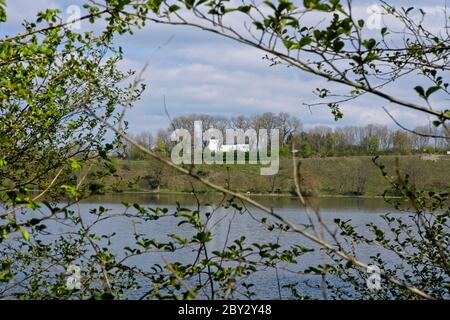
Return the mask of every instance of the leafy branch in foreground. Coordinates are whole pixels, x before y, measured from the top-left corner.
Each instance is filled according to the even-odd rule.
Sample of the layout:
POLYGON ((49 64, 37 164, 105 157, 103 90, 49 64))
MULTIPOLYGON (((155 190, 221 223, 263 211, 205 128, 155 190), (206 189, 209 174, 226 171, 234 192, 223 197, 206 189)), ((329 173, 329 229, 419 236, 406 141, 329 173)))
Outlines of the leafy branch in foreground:
MULTIPOLYGON (((257 208, 268 214, 279 221, 294 232, 315 243, 322 247, 323 249, 328 250, 334 254, 347 261, 353 266, 365 271, 368 267, 368 265, 347 252, 345 248, 341 247, 338 242, 335 246, 329 242, 323 237, 319 235, 311 233, 307 230, 285 218, 271 208, 267 207, 255 200, 242 194, 216 184, 203 177, 194 174, 191 170, 175 164, 165 157, 161 156, 136 142, 121 130, 108 123, 104 119, 103 122, 106 126, 126 141, 154 159, 202 183, 210 188, 223 194, 231 196, 257 208)), ((420 289, 410 285, 386 273, 381 273, 386 279, 394 284, 412 292, 413 293, 427 299, 432 299, 434 298, 420 289)), ((101 122, 102 119, 93 113, 91 115, 101 122)))
MULTIPOLYGON (((322 221, 318 208, 310 225, 298 225, 257 201, 192 173, 192 168, 179 167, 166 158, 149 150, 130 138, 122 128, 123 113, 116 112, 116 106, 130 107, 144 89, 136 83, 122 86, 129 75, 118 71, 116 65, 122 54, 110 44, 114 35, 129 32, 148 21, 196 27, 262 50, 275 65, 284 64, 351 88, 343 102, 368 93, 401 106, 435 116, 435 125, 446 127, 450 114, 431 99, 438 93, 448 94, 444 73, 448 68, 448 36, 433 33, 420 26, 409 14, 411 10, 397 9, 385 4, 385 11, 404 25, 411 38, 396 38, 391 30, 383 28, 377 38, 363 36, 364 21, 355 21, 350 0, 345 6, 339 1, 305 1, 302 8, 289 1, 263 2, 264 10, 253 2, 237 7, 226 1, 120 1, 91 2, 86 5, 89 14, 81 18, 93 22, 103 19, 108 23, 103 32, 74 33, 58 16, 58 10, 48 10, 39 14, 36 22, 26 24, 24 33, 0 39, 0 148, 2 156, 0 166, 2 211, 0 229, 1 250, 0 293, 3 298, 39 299, 130 298, 212 298, 254 297, 256 290, 248 279, 253 273, 274 270, 280 298, 282 287, 290 289, 294 298, 305 298, 294 283, 280 283, 276 269, 293 265, 311 249, 300 245, 284 246, 279 242, 247 243, 245 236, 226 240, 224 247, 213 251, 209 246, 212 242, 211 219, 218 214, 207 210, 178 207, 172 211, 126 204, 123 212, 112 212, 104 206, 86 211, 80 200, 105 192, 107 178, 118 178, 107 153, 125 140, 157 161, 229 197, 225 208, 233 207, 241 214, 251 214, 239 206, 250 205, 266 213, 271 220, 254 221, 272 231, 298 234, 311 241, 336 262, 293 271, 300 276, 306 273, 318 275, 336 297, 391 298, 448 298, 448 219, 447 194, 428 193, 417 190, 399 174, 391 181, 394 191, 408 201, 412 224, 388 214, 384 220, 392 234, 388 236, 376 223, 367 226, 372 235, 357 233, 350 222, 336 221, 342 230, 340 236, 322 221), (413 89, 426 105, 404 100, 388 93, 387 85, 414 72, 420 72, 432 85, 417 84, 413 89), (132 230, 133 242, 123 248, 115 247, 117 232, 102 232, 96 228, 115 219, 126 219, 132 230), (382 267, 386 286, 375 295, 361 287, 368 264, 362 261, 374 262, 382 267), (138 224, 149 227, 164 219, 175 219, 176 232, 159 239, 140 230, 138 224), (73 263, 83 266, 79 289, 72 290, 65 282, 67 266, 73 263), (140 266, 132 259, 149 254, 166 255, 164 265, 140 266), (237 14, 244 16, 252 27, 245 31, 226 24, 226 16, 237 14), (301 19, 309 13, 319 13, 326 16, 322 25, 310 26, 301 19), (363 257, 350 245, 374 245, 382 252, 363 257), (337 277, 353 289, 343 292, 327 283, 329 275, 337 277), (192 261, 186 261, 176 254, 182 250, 197 253, 192 261), (386 251, 394 254, 399 260, 386 260, 382 255, 386 251), (113 143, 106 142, 107 131, 116 134, 113 143), (30 189, 45 190, 37 197, 32 197, 30 189), (392 48, 390 40, 400 40, 401 45, 392 48)), ((343 115, 336 101, 328 101, 336 119, 343 115)), ((6 20, 4 1, 0 1, 0 23, 6 20)), ((328 91, 318 90, 321 99, 330 97, 328 91)), ((293 169, 298 167, 294 156, 293 169)))
MULTIPOLYGON (((450 267, 448 258, 450 254, 450 227, 449 223, 450 209, 447 192, 439 193, 419 190, 408 181, 408 176, 403 177, 398 167, 395 176, 388 175, 385 168, 375 157, 374 162, 381 172, 391 184, 391 189, 385 192, 386 201, 392 204, 397 212, 382 215, 379 223, 368 223, 366 228, 354 226, 351 221, 335 220, 340 229, 340 234, 347 245, 355 248, 355 254, 364 250, 373 264, 378 266, 394 277, 400 275, 410 283, 420 288, 427 288, 427 292, 439 299, 448 299, 450 295, 450 267), (400 197, 394 198, 388 196, 394 192, 400 197)), ((329 286, 339 298, 351 298, 356 299, 369 296, 385 299, 415 299, 409 292, 385 282, 378 291, 374 292, 369 290, 365 284, 363 276, 350 266, 337 257, 333 256, 336 263, 331 273, 344 280, 348 285, 346 289, 341 289, 329 286)))
MULTIPOLYGON (((317 88, 318 97, 329 101, 309 105, 328 105, 336 119, 342 118, 343 114, 340 109, 340 105, 368 93, 393 104, 435 116, 435 126, 444 125, 450 118, 450 111, 437 101, 434 107, 430 97, 438 93, 442 96, 448 95, 448 80, 444 74, 448 69, 449 49, 449 37, 448 33, 427 29, 423 22, 426 12, 418 8, 398 8, 382 1, 379 5, 384 21, 392 20, 399 24, 402 31, 397 33, 398 27, 394 24, 380 24, 379 29, 372 32, 366 32, 365 20, 355 14, 352 1, 328 0, 304 1, 302 6, 288 0, 270 1, 242 1, 242 5, 237 6, 234 2, 223 0, 201 1, 179 0, 154 2, 153 14, 146 15, 133 11, 133 5, 147 7, 139 0, 123 8, 122 13, 153 22, 179 26, 189 26, 219 35, 258 49, 265 53, 272 65, 284 65, 296 68, 347 88, 348 93, 333 93, 328 89, 317 88), (412 89, 426 104, 409 101, 389 93, 389 84, 414 74, 420 76, 419 81, 429 83, 425 85, 415 85, 412 89), (233 23, 234 19, 240 23, 233 23)), ((443 15, 448 15, 443 7, 443 15)), ((106 7, 98 3, 99 8, 106 7)))

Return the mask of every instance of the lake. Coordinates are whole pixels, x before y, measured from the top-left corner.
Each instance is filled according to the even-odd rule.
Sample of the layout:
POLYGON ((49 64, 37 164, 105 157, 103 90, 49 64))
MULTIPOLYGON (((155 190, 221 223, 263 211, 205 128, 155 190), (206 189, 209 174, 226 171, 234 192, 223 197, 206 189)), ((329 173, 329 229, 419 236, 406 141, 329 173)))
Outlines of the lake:
MULTIPOLYGON (((269 216, 265 213, 252 207, 247 207, 249 212, 240 215, 236 209, 216 208, 222 199, 220 196, 204 195, 199 197, 202 204, 207 204, 212 206, 204 206, 203 210, 208 211, 215 210, 209 224, 215 239, 208 246, 209 251, 221 250, 226 242, 229 244, 234 240, 244 235, 250 243, 278 242, 283 246, 298 244, 308 247, 318 249, 317 245, 297 234, 290 233, 269 232, 266 227, 254 220, 269 216)), ((364 198, 323 198, 319 200, 321 216, 327 225, 335 227, 333 220, 337 218, 344 220, 351 219, 354 225, 363 227, 370 222, 382 223, 381 214, 391 212, 396 215, 395 210, 382 199, 364 198)), ((135 224, 128 218, 119 217, 108 221, 98 227, 96 231, 101 232, 115 232, 113 247, 120 256, 121 247, 133 245, 133 229, 150 237, 163 241, 168 239, 166 235, 172 233, 177 233, 185 236, 190 234, 191 229, 186 226, 179 227, 170 219, 162 219, 147 223, 135 224)), ((81 211, 85 212, 100 205, 119 213, 123 208, 122 201, 135 202, 143 206, 167 208, 172 212, 178 202, 182 207, 195 208, 197 203, 192 195, 183 195, 121 194, 103 196, 81 203, 81 211)), ((290 197, 277 197, 259 196, 254 198, 273 209, 289 220, 298 224, 307 224, 308 220, 304 209, 299 208, 298 200, 290 197)), ((256 274, 249 279, 257 287, 258 298, 278 298, 280 294, 276 280, 277 276, 273 270, 268 270, 256 274)), ((288 271, 282 270, 278 272, 278 277, 281 283, 292 283, 307 278, 311 285, 316 285, 320 282, 317 276, 300 276, 288 271)), ((162 260, 163 254, 150 254, 131 260, 138 267, 147 267, 155 263, 164 264, 162 260)), ((320 264, 323 260, 323 254, 316 252, 302 257, 294 269, 299 270, 313 264, 320 264)), ((171 261, 192 262, 195 256, 193 252, 183 251, 182 253, 170 254, 164 253, 165 257, 171 261)), ((302 293, 316 298, 322 298, 321 290, 299 282, 299 287, 302 293)), ((370 248, 360 248, 358 254, 360 259, 366 258, 373 253, 370 248)), ((281 289, 281 296, 285 298, 288 289, 281 289)), ((138 297, 138 293, 131 297, 138 297)))
MULTIPOLYGON (((98 224, 92 230, 99 234, 115 233, 111 246, 118 259, 124 256, 123 247, 135 247, 134 232, 142 233, 148 238, 169 242, 168 234, 176 234, 187 237, 192 234, 193 228, 187 225, 177 226, 178 221, 174 222, 173 218, 164 218, 154 221, 141 221, 121 215, 125 208, 122 202, 137 203, 144 207, 166 208, 172 213, 178 204, 183 207, 195 209, 197 204, 193 195, 149 194, 110 194, 82 201, 79 208, 85 222, 92 221, 93 217, 88 213, 91 209, 101 207, 109 209, 108 215, 117 215, 98 224)), ((229 245, 236 239, 245 236, 249 244, 258 243, 277 242, 283 247, 297 244, 310 248, 319 249, 317 245, 298 234, 290 232, 268 231, 267 227, 258 222, 264 217, 271 219, 266 213, 251 207, 247 207, 248 211, 242 214, 237 209, 218 206, 222 198, 217 195, 199 195, 202 205, 202 212, 214 212, 208 223, 209 229, 215 237, 208 245, 208 251, 222 250, 225 244, 229 245)), ((287 298, 289 293, 287 289, 278 287, 278 279, 281 285, 298 282, 297 288, 301 294, 316 298, 322 298, 322 292, 320 288, 320 277, 313 275, 300 275, 294 272, 300 271, 309 266, 323 263, 324 256, 319 250, 300 257, 295 265, 281 265, 277 273, 272 269, 263 270, 246 279, 246 283, 253 283, 259 299, 268 299, 287 298)), ((354 226, 364 227, 369 221, 383 225, 380 215, 389 212, 395 215, 399 214, 382 199, 364 198, 322 198, 314 201, 314 205, 320 204, 320 211, 323 221, 332 229, 336 229, 333 219, 351 220, 354 226)), ((259 196, 254 198, 292 222, 299 224, 307 224, 308 220, 305 210, 299 207, 298 199, 287 197, 279 197, 259 196)), ((155 252, 129 259, 126 264, 148 270, 155 264, 164 265, 163 257, 172 262, 192 263, 196 255, 192 250, 184 249, 175 253, 155 252)), ((71 230, 68 226, 60 223, 48 221, 47 228, 55 237, 71 230)), ((374 252, 371 247, 360 247, 358 251, 358 258, 364 261, 374 252)), ((152 285, 142 280, 143 289, 135 292, 128 292, 124 297, 133 299, 141 297, 144 289, 152 285)), ((339 280, 330 279, 334 285, 339 286, 339 280)))

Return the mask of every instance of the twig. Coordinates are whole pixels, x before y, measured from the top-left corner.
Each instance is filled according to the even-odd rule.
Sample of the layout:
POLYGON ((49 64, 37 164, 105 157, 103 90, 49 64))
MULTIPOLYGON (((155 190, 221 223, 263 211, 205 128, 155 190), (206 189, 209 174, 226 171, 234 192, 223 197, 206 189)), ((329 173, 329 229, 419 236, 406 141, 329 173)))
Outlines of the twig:
MULTIPOLYGON (((227 189, 193 173, 193 172, 175 164, 169 160, 161 156, 138 143, 122 131, 120 131, 108 122, 86 107, 87 112, 88 112, 99 121, 103 122, 105 125, 131 144, 143 152, 162 163, 190 177, 219 192, 233 196, 238 199, 242 200, 267 213, 283 223, 297 233, 327 249, 344 259, 352 263, 356 266, 364 270, 368 270, 368 266, 365 262, 360 261, 330 244, 324 240, 308 232, 303 230, 297 225, 286 219, 281 215, 277 213, 272 209, 238 192, 227 189)), ((413 286, 409 285, 398 279, 390 276, 383 272, 380 274, 383 276, 389 281, 408 290, 413 293, 425 299, 434 300, 434 298, 425 292, 413 286)))

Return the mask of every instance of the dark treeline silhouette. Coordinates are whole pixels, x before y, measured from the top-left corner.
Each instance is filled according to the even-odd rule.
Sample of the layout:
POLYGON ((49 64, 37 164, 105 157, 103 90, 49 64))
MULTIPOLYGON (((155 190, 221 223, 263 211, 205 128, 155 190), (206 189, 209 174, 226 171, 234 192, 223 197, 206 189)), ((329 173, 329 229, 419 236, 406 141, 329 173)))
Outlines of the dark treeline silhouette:
MULTIPOLYGON (((290 152, 293 144, 301 157, 325 156, 338 156, 390 154, 435 153, 446 153, 450 148, 450 130, 444 127, 437 128, 430 124, 416 127, 412 130, 420 135, 400 129, 391 129, 386 126, 371 124, 364 126, 347 126, 335 128, 324 126, 317 126, 306 130, 297 117, 284 113, 275 114, 268 112, 259 115, 249 116, 226 117, 203 114, 191 114, 174 118, 167 129, 159 130, 155 136, 149 132, 142 132, 133 136, 138 142, 151 149, 168 155, 173 144, 170 140, 170 136, 174 129, 182 128, 188 130, 193 136, 194 126, 194 121, 202 120, 203 130, 214 128, 221 130, 225 134, 225 129, 241 129, 246 130, 251 128, 256 130, 263 129, 278 129, 280 133, 280 152, 286 154, 290 152)), ((126 146, 125 150, 121 153, 123 157, 130 159, 141 159, 145 157, 141 152, 132 146, 126 146)))

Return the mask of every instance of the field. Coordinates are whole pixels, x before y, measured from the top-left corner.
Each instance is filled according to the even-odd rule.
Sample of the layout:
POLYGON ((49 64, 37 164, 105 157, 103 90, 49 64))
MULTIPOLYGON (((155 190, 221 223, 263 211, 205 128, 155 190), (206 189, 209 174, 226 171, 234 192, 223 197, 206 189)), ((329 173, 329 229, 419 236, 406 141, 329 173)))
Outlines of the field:
MULTIPOLYGON (((300 159, 301 163, 300 169, 302 192, 306 194, 315 194, 331 196, 381 196, 388 185, 378 168, 374 164, 370 156, 355 156, 353 157, 336 157, 300 159)), ((214 182, 238 191, 253 194, 281 194, 288 195, 293 193, 292 165, 291 158, 287 156, 281 158, 279 174, 271 176, 260 176, 259 165, 198 165, 193 169, 194 173, 207 178, 214 182)), ((128 160, 114 159, 120 174, 127 179, 138 179, 137 183, 126 191, 145 192, 192 192, 190 179, 152 160, 128 160)), ((416 155, 408 156, 383 156, 377 161, 385 166, 390 175, 395 175, 396 165, 396 159, 398 159, 400 173, 408 173, 411 182, 420 188, 438 191, 450 190, 450 156, 435 156, 431 157, 416 155)), ((197 192, 210 192, 206 187, 194 182, 194 187, 197 192)))

